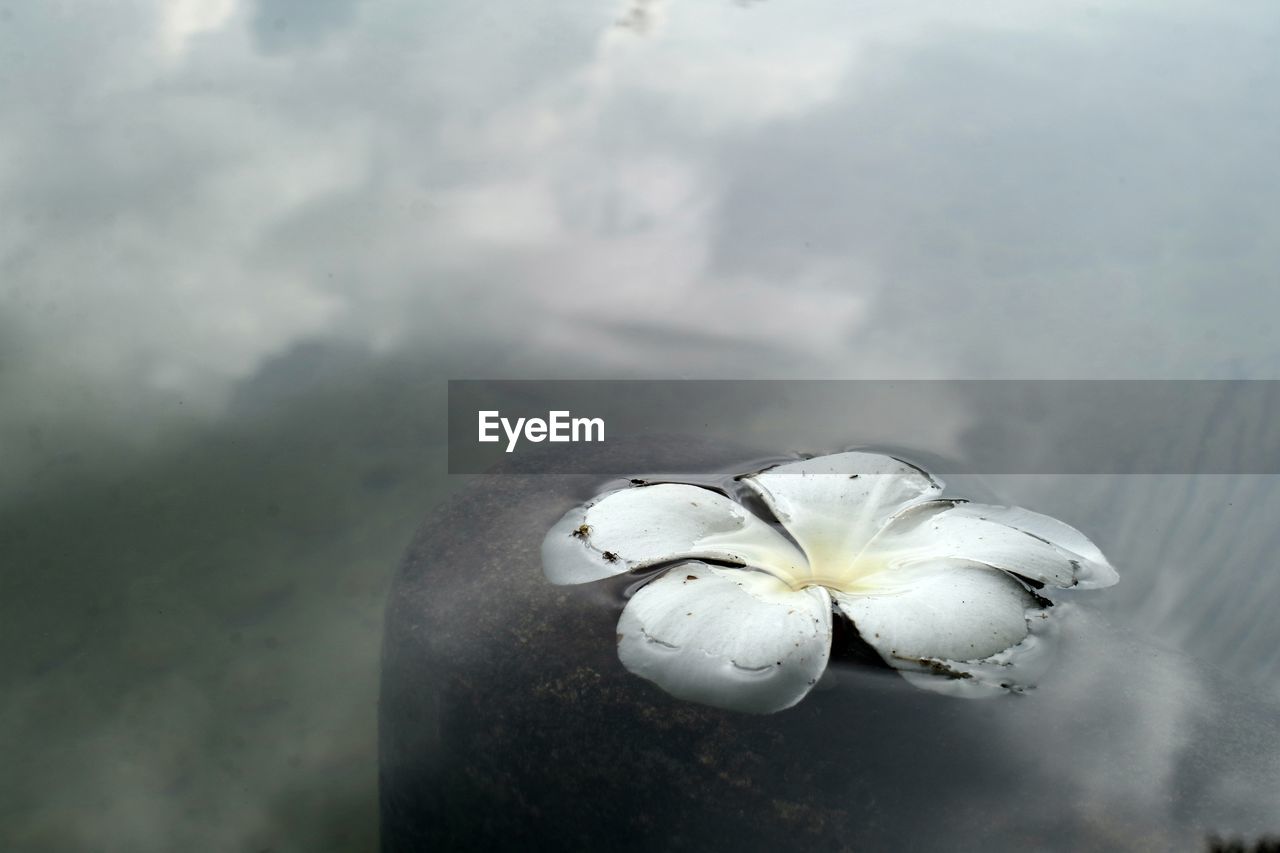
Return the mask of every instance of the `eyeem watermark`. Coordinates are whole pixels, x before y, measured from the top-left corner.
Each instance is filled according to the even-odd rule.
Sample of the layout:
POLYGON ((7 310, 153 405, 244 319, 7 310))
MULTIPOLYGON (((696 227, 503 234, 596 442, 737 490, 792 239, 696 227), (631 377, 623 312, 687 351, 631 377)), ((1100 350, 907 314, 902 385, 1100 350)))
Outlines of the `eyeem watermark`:
POLYGON ((505 433, 507 444, 505 452, 513 452, 521 437, 528 441, 537 443, 545 440, 553 442, 604 442, 604 420, 600 418, 573 417, 569 411, 548 411, 548 418, 516 418, 514 422, 501 416, 498 410, 483 410, 478 412, 478 442, 492 443, 501 441, 498 429, 505 433))

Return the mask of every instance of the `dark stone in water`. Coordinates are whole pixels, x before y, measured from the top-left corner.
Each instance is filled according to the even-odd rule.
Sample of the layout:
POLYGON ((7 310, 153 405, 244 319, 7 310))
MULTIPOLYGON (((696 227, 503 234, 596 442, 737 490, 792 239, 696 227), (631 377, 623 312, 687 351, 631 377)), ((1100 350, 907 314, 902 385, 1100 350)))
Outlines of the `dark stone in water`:
MULTIPOLYGON (((832 665, 824 682, 795 708, 770 716, 744 715, 678 701, 621 667, 613 643, 623 583, 556 588, 543 578, 539 549, 544 533, 566 510, 596 493, 601 477, 526 474, 528 461, 482 477, 422 525, 396 578, 387 614, 380 714, 380 772, 384 850, 854 850, 910 847, 932 849, 1200 849, 1206 841, 1201 821, 1177 816, 1196 811, 1169 800, 1187 750, 1171 751, 1164 730, 1149 738, 1151 707, 1179 706, 1179 729, 1220 725, 1179 682, 1182 664, 1154 658, 1099 676, 1096 666, 1068 668, 1056 689, 981 701, 955 699, 915 689, 889 671, 852 663, 832 665), (1152 705, 1140 696, 1163 691, 1152 705)), ((699 441, 656 438, 540 451, 609 454, 621 476, 724 470, 757 457, 747 452, 699 441)), ((1206 769, 1197 764, 1190 788, 1202 799, 1206 769)), ((1244 821, 1215 827, 1224 831, 1248 829, 1254 813, 1243 807, 1244 821)), ((1132 656, 1117 640, 1107 656, 1132 656)))

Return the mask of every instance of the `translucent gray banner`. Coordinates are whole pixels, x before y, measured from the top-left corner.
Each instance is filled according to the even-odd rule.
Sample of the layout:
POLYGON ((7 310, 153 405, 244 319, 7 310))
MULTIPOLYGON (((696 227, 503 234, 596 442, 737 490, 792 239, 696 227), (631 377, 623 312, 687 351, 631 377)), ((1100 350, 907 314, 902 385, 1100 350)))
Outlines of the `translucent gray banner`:
POLYGON ((864 448, 896 452, 939 473, 1018 474, 1280 474, 1280 383, 1275 381, 897 380, 706 380, 540 381, 458 380, 449 382, 449 473, 484 473, 499 465, 508 472, 627 475, 629 459, 609 453, 610 441, 636 436, 709 439, 769 457, 864 448))

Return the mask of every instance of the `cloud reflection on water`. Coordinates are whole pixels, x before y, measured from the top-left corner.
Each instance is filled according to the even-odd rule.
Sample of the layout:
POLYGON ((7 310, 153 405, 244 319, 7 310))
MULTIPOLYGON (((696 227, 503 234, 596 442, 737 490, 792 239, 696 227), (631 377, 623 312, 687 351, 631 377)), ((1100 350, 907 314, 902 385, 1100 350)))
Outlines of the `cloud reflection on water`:
MULTIPOLYGON (((95 518, 73 497, 140 480, 202 515, 185 460, 210 438, 280 440, 264 424, 264 407, 300 430, 327 423, 288 397, 302 361, 342 352, 319 376, 345 401, 327 410, 335 436, 384 436, 352 382, 382 376, 394 400, 440 393, 447 376, 1275 376, 1275 240, 1277 117, 1260 109, 1280 73, 1270 6, 1133 3, 1107 8, 1060 4, 821 4, 801 14, 788 3, 665 3, 644 35, 612 26, 621 9, 565 0, 503 9, 460 2, 129 2, 13 4, 0 15, 0 499, 10 518, 95 518)), ((1266 581, 1274 541, 1259 532, 1275 504, 1270 483, 1237 483, 1158 505, 1160 537, 1140 537, 1143 520, 1114 513, 1164 496, 1167 483, 1098 484, 1092 519, 1067 506, 1062 516, 1113 533, 1128 564, 1179 568, 1146 599, 1126 598, 1144 622, 1197 649, 1229 619, 1259 624, 1276 592, 1266 581), (1231 582, 1199 597, 1195 579, 1227 561, 1231 582)), ((151 600, 128 550, 154 532, 150 508, 138 503, 102 543, 101 565, 46 545, 19 557, 40 579, 4 601, 56 625, 65 577, 86 600, 118 600, 129 615, 151 600)), ((298 567, 249 547, 228 557, 251 578, 296 575, 298 567)), ((49 683, 14 698, 25 719, 44 720, 49 683)), ((57 687, 92 712, 92 683, 66 670, 57 687)), ((1051 483, 1009 497, 1057 515, 1051 483)), ((108 627, 146 648, 153 626, 131 617, 108 627)), ((108 736, 110 761, 132 752, 138 726, 108 736)), ((130 695, 199 705, 183 688, 130 695)), ((1235 661, 1266 652, 1261 633, 1249 633, 1235 661)), ((183 585, 156 557, 155 584, 183 585)), ((218 806, 241 816, 256 793, 218 806)), ((96 827, 114 837, 136 814, 96 827)))

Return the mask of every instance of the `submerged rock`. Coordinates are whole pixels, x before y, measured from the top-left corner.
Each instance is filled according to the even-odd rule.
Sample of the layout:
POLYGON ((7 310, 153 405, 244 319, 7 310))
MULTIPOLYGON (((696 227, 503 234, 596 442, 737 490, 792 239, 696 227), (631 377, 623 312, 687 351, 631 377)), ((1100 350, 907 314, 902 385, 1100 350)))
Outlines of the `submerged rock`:
POLYGON ((558 588, 545 580, 540 561, 541 538, 567 509, 593 495, 605 477, 526 473, 553 468, 555 453, 600 454, 618 474, 699 473, 751 466, 752 453, 680 438, 636 440, 552 450, 482 477, 424 522, 395 580, 387 614, 379 717, 383 849, 656 850, 847 850, 906 846, 953 849, 1202 849, 1208 835, 1254 837, 1266 831, 1280 792, 1274 708, 1238 693, 1224 694, 1189 660, 1139 644, 1092 617, 1083 603, 1059 605, 1064 637, 1057 666, 1041 686, 1024 694, 973 701, 918 690, 888 670, 850 660, 864 654, 851 631, 838 631, 832 665, 821 685, 796 707, 768 716, 747 715, 681 702, 625 670, 617 658, 613 636, 628 580, 558 588))

